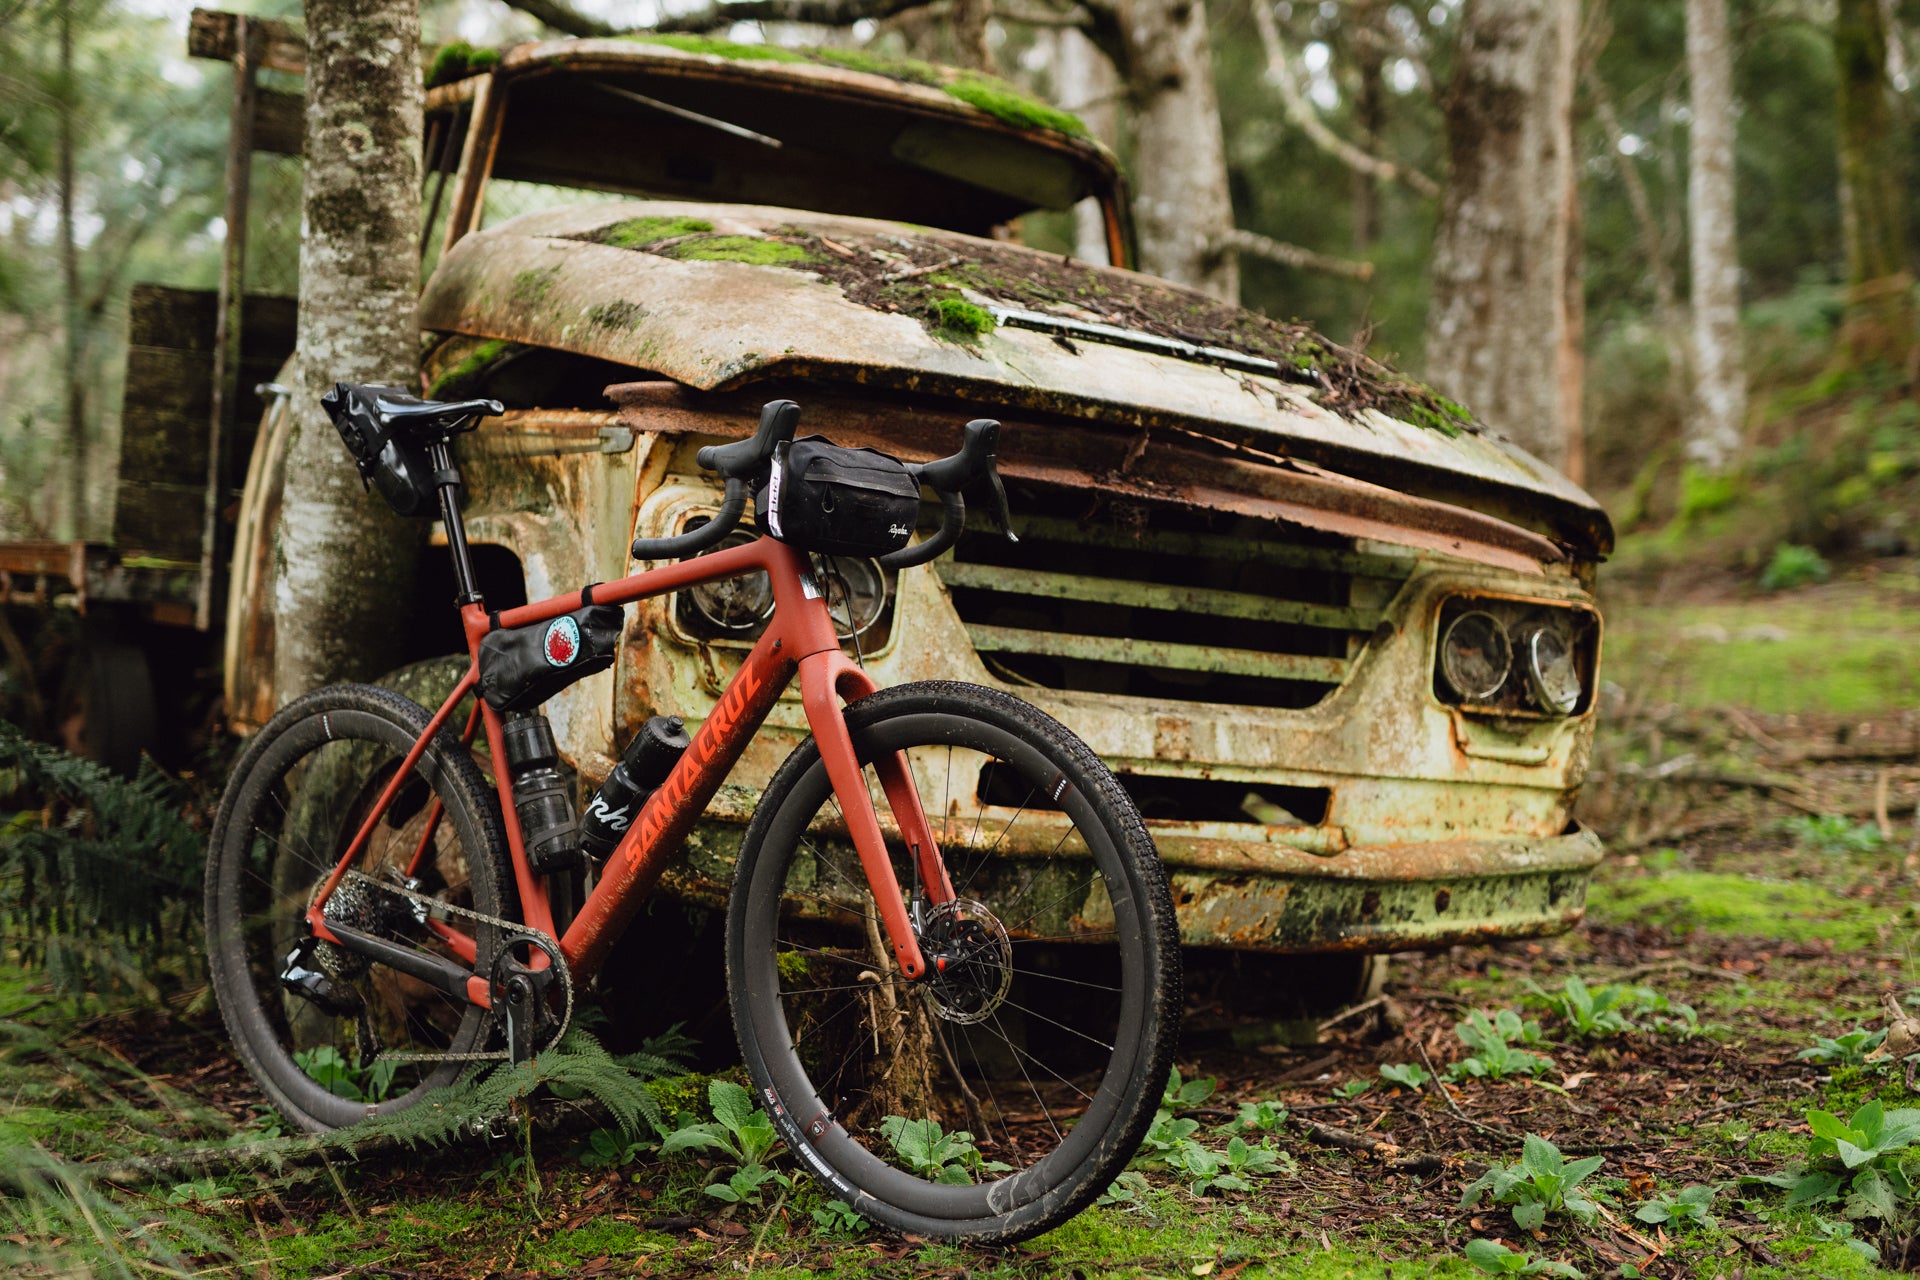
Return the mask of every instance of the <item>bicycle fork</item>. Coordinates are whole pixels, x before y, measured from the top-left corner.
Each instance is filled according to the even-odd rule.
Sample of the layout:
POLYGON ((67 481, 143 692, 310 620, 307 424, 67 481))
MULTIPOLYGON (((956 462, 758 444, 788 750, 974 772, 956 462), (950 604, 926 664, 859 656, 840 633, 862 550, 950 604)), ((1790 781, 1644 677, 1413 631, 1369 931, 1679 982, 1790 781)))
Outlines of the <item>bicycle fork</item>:
MULTIPOLYGON (((904 902, 875 809, 844 718, 840 700, 853 701, 878 690, 869 675, 836 648, 809 655, 798 663, 804 710, 897 963, 908 980, 928 977, 928 966, 919 946, 915 921, 904 902)), ((872 762, 902 839, 914 863, 918 884, 913 908, 943 904, 955 896, 904 753, 894 752, 876 757, 872 762)))

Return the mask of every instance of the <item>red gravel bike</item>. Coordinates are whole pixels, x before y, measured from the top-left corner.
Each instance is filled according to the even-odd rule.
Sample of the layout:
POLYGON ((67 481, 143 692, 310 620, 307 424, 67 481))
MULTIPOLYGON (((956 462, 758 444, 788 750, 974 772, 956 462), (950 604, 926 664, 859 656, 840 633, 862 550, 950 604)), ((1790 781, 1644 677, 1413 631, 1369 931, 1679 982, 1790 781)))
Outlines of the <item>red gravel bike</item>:
POLYGON ((483 1062, 522 1060, 557 1042, 611 946, 682 846, 781 692, 797 677, 810 734, 772 775, 739 842, 726 903, 726 976, 735 1029, 756 1098, 797 1160, 860 1215, 899 1231, 1009 1241, 1051 1228, 1090 1204, 1126 1165, 1151 1121, 1171 1062, 1181 1002, 1179 942, 1165 873, 1138 812, 1103 763, 1065 726, 1002 691, 942 680, 879 689, 843 642, 821 584, 825 551, 876 550, 887 568, 925 563, 953 544, 965 525, 964 487, 979 481, 1006 511, 994 459, 999 423, 970 422, 958 454, 919 465, 793 436, 797 405, 774 401, 750 438, 700 449, 698 461, 727 482, 719 513, 679 537, 635 540, 634 559, 669 563, 522 607, 489 612, 469 565, 452 441, 500 403, 423 401, 389 388, 340 386, 326 401, 350 453, 395 509, 444 521, 471 663, 437 712, 381 687, 336 684, 292 700, 251 740, 231 775, 210 840, 206 910, 213 982, 236 1049, 272 1103, 294 1125, 321 1132, 409 1106, 483 1062), (611 851, 590 858, 539 702, 611 660, 624 604, 762 574, 772 593, 771 620, 691 740, 657 716, 585 817, 611 851), (940 498, 939 529, 911 546, 922 485, 940 498), (763 537, 722 548, 753 495, 763 537))

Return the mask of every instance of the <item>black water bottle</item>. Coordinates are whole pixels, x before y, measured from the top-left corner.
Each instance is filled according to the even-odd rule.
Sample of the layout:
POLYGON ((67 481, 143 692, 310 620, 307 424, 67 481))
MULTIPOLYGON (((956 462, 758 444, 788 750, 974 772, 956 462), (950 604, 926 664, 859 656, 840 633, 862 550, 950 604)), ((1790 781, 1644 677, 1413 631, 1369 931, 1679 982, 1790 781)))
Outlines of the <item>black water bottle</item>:
POLYGON ((557 767, 558 753, 551 727, 545 715, 529 714, 509 717, 503 731, 505 752, 513 774, 513 798, 530 867, 536 874, 551 874, 581 867, 580 834, 568 783, 557 767))
POLYGON ((663 783, 691 742, 680 717, 655 716, 649 719, 588 805, 580 825, 580 845, 596 863, 610 855, 651 793, 663 783))

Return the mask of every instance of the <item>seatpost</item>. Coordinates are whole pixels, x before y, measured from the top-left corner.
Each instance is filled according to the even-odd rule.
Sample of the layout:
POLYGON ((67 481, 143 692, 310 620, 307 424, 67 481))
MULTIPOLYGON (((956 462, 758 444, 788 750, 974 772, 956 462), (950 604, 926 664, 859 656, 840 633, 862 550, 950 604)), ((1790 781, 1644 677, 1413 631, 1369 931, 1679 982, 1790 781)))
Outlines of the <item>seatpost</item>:
POLYGON ((448 440, 440 439, 428 442, 427 449, 440 501, 443 521, 455 570, 457 587, 456 604, 460 606, 484 603, 475 583, 460 506, 461 476, 452 459, 448 440))

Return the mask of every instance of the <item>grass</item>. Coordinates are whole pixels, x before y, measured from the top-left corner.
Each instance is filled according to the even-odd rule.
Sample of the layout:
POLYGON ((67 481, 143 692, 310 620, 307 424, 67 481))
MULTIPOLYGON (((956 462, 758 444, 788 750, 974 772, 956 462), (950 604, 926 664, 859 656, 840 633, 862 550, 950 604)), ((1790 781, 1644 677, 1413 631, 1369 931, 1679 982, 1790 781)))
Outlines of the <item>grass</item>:
POLYGON ((1695 708, 1735 705, 1767 713, 1871 713, 1920 702, 1920 665, 1912 661, 1911 636, 1920 617, 1920 579, 1884 574, 1874 581, 1854 580, 1777 595, 1714 603, 1636 604, 1609 612, 1602 676, 1635 691, 1641 698, 1695 708))

